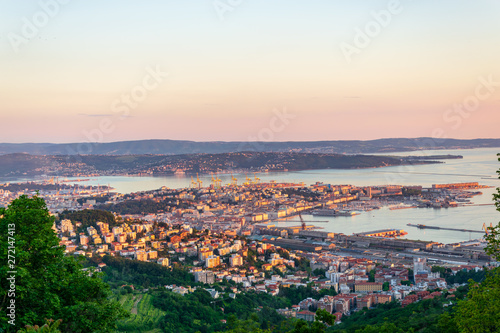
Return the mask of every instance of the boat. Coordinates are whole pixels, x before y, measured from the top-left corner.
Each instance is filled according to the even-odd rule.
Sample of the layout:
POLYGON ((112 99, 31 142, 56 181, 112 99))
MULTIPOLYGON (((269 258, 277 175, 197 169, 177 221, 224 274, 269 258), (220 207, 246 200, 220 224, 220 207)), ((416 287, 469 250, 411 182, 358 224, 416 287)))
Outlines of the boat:
POLYGON ((360 215, 360 213, 355 211, 343 210, 342 211, 338 211, 337 214, 339 216, 351 216, 360 215))
POLYGON ((390 210, 408 209, 412 208, 416 208, 418 207, 413 205, 411 206, 406 206, 400 205, 402 206, 397 206, 389 207, 390 210))
POLYGON ((315 216, 336 216, 337 214, 335 209, 318 209, 320 210, 313 211, 311 214, 315 216))
POLYGON ((359 215, 360 213, 354 211, 346 210, 325 209, 324 209, 318 209, 320 210, 313 211, 311 214, 315 216, 350 216, 359 215))

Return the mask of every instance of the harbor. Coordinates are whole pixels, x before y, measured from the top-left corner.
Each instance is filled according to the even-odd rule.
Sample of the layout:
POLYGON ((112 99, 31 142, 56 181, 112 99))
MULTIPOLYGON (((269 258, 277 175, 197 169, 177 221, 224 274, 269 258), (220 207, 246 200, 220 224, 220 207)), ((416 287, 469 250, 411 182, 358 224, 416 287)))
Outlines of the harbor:
POLYGON ((454 231, 469 232, 480 233, 484 234, 485 232, 481 230, 482 231, 476 230, 463 229, 455 228, 447 228, 436 226, 432 226, 420 224, 416 224, 408 223, 407 226, 418 227, 416 228, 423 229, 432 229, 443 230, 454 231))

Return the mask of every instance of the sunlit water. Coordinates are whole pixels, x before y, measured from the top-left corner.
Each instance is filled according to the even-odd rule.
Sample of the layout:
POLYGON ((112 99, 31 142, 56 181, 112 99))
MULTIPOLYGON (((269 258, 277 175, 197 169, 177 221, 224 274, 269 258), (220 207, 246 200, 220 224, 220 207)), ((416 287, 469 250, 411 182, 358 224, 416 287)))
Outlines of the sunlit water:
MULTIPOLYGON (((441 150, 385 154, 398 156, 409 155, 463 155, 464 159, 444 160, 445 164, 436 164, 348 170, 312 170, 292 172, 266 173, 257 173, 262 182, 274 181, 279 182, 303 182, 308 185, 313 184, 319 181, 328 184, 377 185, 389 184, 430 186, 436 183, 479 182, 480 184, 498 187, 500 183, 496 171, 500 166, 496 154, 500 151, 499 147, 468 150, 441 150)), ((331 221, 327 223, 308 223, 323 227, 325 231, 349 234, 388 228, 405 229, 408 233, 407 238, 412 239, 429 240, 447 243, 479 238, 483 234, 454 231, 423 229, 407 226, 408 223, 477 230, 481 230, 483 223, 496 225, 500 219, 500 214, 495 210, 495 206, 474 206, 443 209, 416 209, 390 210, 386 208, 365 212, 353 217, 318 217, 303 215, 306 220, 331 221)), ((117 192, 126 193, 157 189, 163 186, 174 188, 190 187, 191 183, 191 176, 143 177, 106 176, 79 183, 87 185, 111 185, 117 192)), ((475 204, 492 203, 492 195, 495 189, 482 189, 483 194, 472 199, 475 204)), ((232 175, 218 175, 224 185, 229 183, 232 175)), ((209 186, 212 176, 200 176, 204 186, 209 186)), ((246 174, 233 174, 241 183, 245 181, 246 174)), ((288 222, 279 225, 297 224, 288 222)), ((248 174, 252 179, 254 174, 248 174)))

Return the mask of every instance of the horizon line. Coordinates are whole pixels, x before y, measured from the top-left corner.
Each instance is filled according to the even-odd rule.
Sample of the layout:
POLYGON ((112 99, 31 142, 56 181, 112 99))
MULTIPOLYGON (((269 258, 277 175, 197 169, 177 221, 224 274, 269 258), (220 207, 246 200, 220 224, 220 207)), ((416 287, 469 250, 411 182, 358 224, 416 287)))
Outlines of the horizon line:
POLYGON ((474 138, 470 139, 460 138, 445 138, 423 137, 383 137, 375 139, 335 139, 313 140, 297 140, 275 141, 262 141, 254 140, 236 141, 214 140, 200 141, 185 139, 135 139, 112 141, 90 141, 68 142, 0 142, 0 146, 6 144, 13 145, 20 145, 35 144, 41 145, 45 144, 54 145, 67 145, 87 143, 96 144, 106 144, 130 142, 151 141, 178 141, 196 143, 236 143, 257 142, 266 144, 277 143, 305 143, 328 142, 366 142, 384 140, 402 140, 400 139, 408 140, 429 139, 437 141, 448 140, 475 141, 473 140, 500 140, 500 138, 493 138, 489 137, 485 138, 474 138))

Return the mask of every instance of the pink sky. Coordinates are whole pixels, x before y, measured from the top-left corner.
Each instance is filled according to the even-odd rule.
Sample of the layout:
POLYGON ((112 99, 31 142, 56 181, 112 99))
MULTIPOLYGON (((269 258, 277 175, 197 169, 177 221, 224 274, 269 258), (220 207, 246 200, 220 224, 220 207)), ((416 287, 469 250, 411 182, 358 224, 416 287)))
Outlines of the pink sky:
POLYGON ((240 5, 221 15, 210 5, 177 4, 173 2, 152 1, 147 8, 133 1, 112 1, 105 4, 110 11, 95 9, 96 4, 76 3, 62 5, 47 22, 38 28, 34 37, 18 45, 13 45, 12 36, 23 36, 24 23, 42 10, 37 2, 7 2, 0 16, 0 71, 0 107, 2 126, 0 142, 45 142, 114 141, 140 139, 179 139, 200 141, 287 140, 337 140, 435 136, 454 138, 497 138, 500 119, 500 46, 494 31, 500 31, 500 2, 443 1, 440 5, 402 0, 384 27, 374 18, 390 11, 387 1, 335 3, 323 0, 311 5, 296 0, 268 2, 257 1, 240 5), (356 53, 347 58, 342 45, 356 46, 357 32, 379 23, 379 29, 356 53), (285 110, 289 116, 284 120, 276 115, 276 110, 285 110))

